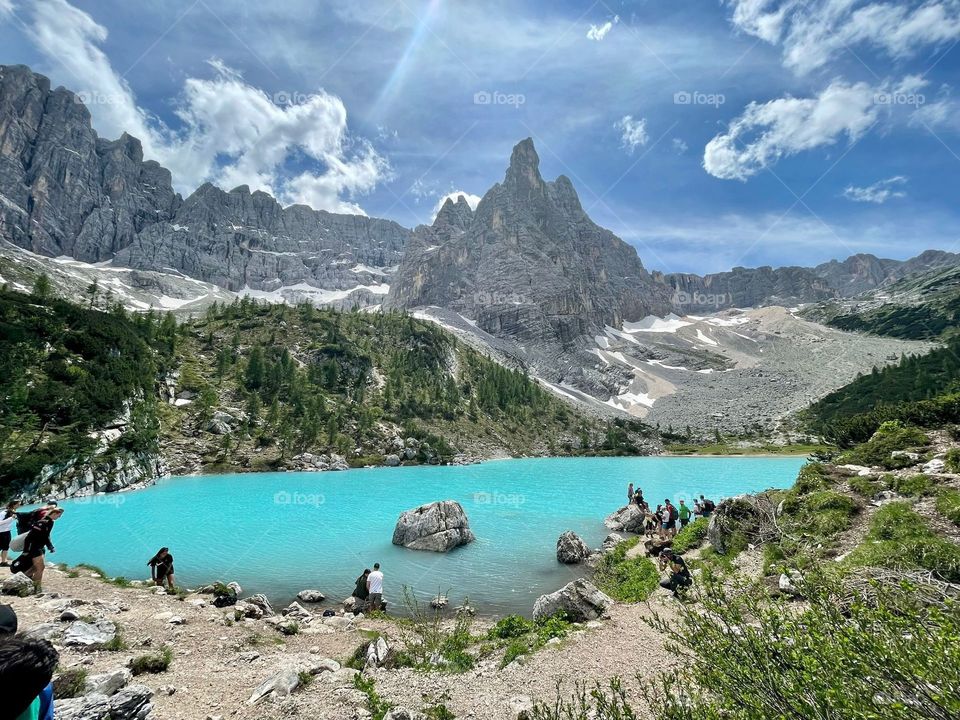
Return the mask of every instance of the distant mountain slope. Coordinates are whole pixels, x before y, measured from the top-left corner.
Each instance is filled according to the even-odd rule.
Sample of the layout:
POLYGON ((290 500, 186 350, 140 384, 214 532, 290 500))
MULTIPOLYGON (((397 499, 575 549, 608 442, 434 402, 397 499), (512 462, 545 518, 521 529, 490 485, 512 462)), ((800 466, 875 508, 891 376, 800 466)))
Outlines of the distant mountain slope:
POLYGON ((907 277, 882 288, 849 300, 824 303, 805 310, 803 315, 841 329, 908 339, 933 339, 954 335, 960 327, 960 267, 946 267, 907 277))
POLYGON ((887 287, 903 279, 937 270, 954 268, 960 265, 960 254, 929 250, 905 261, 881 259, 869 254, 853 255, 842 261, 835 260, 810 268, 792 266, 777 268, 766 267, 752 268, 737 267, 730 271, 705 275, 653 273, 655 278, 672 289, 674 305, 686 312, 708 312, 726 308, 774 305, 790 306, 854 297, 871 290, 887 287))

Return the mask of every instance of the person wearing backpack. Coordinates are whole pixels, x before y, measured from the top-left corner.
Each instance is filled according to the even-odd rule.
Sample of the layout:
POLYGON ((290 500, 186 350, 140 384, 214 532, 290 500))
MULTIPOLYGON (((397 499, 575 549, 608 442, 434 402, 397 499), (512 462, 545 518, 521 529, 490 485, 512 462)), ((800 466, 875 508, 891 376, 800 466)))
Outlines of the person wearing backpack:
POLYGON ((666 528, 668 537, 672 537, 676 535, 676 530, 678 518, 679 517, 677 508, 672 503, 669 499, 665 499, 665 507, 669 514, 669 520, 666 528))
POLYGON ((711 500, 705 498, 703 494, 700 497, 701 517, 709 517, 715 509, 716 507, 715 503, 711 500))

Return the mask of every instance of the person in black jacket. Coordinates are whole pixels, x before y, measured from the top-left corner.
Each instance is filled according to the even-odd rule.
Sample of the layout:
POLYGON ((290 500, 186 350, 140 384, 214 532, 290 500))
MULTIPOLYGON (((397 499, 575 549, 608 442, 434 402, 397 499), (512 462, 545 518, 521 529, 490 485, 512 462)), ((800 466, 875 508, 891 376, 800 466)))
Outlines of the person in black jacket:
POLYGON ((155 585, 162 587, 166 581, 171 592, 175 592, 175 585, 173 557, 167 547, 162 547, 148 563, 151 569, 151 578, 155 585))
POLYGON ((51 540, 51 536, 55 521, 61 517, 64 511, 61 507, 55 507, 36 520, 30 528, 25 540, 23 553, 17 558, 12 567, 13 572, 22 572, 33 580, 35 588, 38 593, 42 591, 42 580, 45 567, 45 551, 56 552, 51 540))

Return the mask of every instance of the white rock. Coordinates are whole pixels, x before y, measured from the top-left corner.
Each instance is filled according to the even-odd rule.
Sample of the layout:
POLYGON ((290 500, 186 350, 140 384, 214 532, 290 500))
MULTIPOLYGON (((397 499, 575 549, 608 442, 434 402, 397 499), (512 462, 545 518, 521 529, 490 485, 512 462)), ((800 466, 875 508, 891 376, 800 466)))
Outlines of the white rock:
POLYGON ((133 676, 131 671, 125 668, 119 668, 110 672, 96 675, 88 676, 85 682, 84 693, 88 695, 94 693, 106 696, 111 696, 115 694, 120 690, 128 685, 133 676))

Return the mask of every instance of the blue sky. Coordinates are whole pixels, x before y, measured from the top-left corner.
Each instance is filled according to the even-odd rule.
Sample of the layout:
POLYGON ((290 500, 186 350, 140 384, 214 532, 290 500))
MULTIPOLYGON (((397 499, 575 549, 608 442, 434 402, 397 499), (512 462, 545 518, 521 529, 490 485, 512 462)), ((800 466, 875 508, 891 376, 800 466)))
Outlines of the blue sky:
POLYGON ((229 188, 241 183, 270 190, 283 201, 391 218, 407 226, 430 222, 439 198, 456 190, 479 196, 502 177, 513 144, 533 136, 545 177, 570 176, 592 218, 635 245, 648 269, 710 273, 738 265, 808 265, 862 251, 902 259, 929 247, 959 251, 960 119, 956 85, 960 79, 960 0, 879 1, 863 0, 640 0, 633 2, 389 0, 286 0, 267 4, 224 0, 168 0, 164 3, 104 0, 0 0, 0 63, 25 63, 85 97, 101 135, 114 138, 124 128, 144 140, 146 153, 172 168, 177 187, 185 195, 206 179, 229 188))

